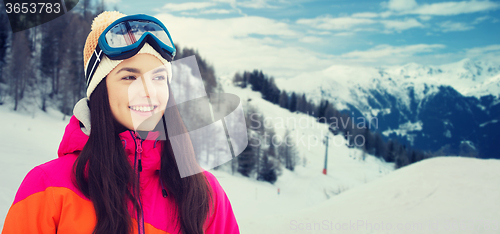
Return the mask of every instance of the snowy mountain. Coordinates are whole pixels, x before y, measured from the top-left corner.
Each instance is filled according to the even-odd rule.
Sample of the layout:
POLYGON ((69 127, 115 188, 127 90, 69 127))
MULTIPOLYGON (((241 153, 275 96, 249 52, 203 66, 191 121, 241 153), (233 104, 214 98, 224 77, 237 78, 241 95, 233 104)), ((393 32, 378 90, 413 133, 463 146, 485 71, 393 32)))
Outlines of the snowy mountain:
POLYGON ((438 157, 424 160, 404 167, 384 177, 359 187, 347 191, 323 203, 309 207, 303 210, 298 209, 282 215, 267 215, 260 218, 259 222, 245 222, 239 225, 250 233, 270 234, 275 233, 419 233, 426 234, 461 233, 465 234, 474 233, 498 233, 499 229, 498 222, 500 215, 500 205, 497 201, 500 196, 500 190, 497 179, 500 175, 500 160, 489 160, 453 157, 438 157))
POLYGON ((496 130, 500 130, 500 126, 497 122, 499 118, 500 102, 500 64, 484 61, 476 61, 465 59, 455 63, 436 66, 426 66, 412 63, 402 66, 380 67, 362 67, 338 65, 334 65, 324 70, 308 74, 301 74, 290 80, 277 79, 276 83, 280 89, 306 94, 307 98, 317 102, 323 98, 333 102, 337 108, 346 111, 357 117, 363 117, 376 123, 371 130, 382 132, 385 137, 397 138, 402 142, 422 150, 436 151, 442 149, 447 149, 449 154, 479 154, 479 156, 500 158, 500 148, 495 145, 493 141, 499 136, 496 130))

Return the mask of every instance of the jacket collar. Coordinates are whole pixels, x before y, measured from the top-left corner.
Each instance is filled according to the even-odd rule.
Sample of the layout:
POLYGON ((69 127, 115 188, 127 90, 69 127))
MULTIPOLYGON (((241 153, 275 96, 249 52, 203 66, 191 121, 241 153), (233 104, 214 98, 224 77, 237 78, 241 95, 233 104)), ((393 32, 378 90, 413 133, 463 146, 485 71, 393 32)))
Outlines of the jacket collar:
MULTIPOLYGON (((160 169, 162 143, 158 140, 160 135, 159 131, 143 132, 140 134, 130 130, 125 131, 120 133, 119 136, 122 142, 125 152, 129 158, 129 162, 134 166, 138 143, 142 149, 141 156, 142 165, 144 173, 153 172, 160 169)), ((75 105, 74 114, 70 119, 70 123, 66 126, 64 134, 58 150, 58 158, 68 154, 79 154, 88 140, 90 132, 90 111, 87 103, 87 99, 83 98, 75 105)))

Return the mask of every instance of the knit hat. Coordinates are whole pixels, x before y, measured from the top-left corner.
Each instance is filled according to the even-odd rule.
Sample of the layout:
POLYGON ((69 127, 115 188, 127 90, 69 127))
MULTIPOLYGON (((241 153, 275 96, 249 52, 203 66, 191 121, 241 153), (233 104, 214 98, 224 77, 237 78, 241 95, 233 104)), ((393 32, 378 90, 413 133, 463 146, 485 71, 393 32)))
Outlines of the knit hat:
MULTIPOLYGON (((87 72, 87 66, 89 62, 90 58, 92 54, 96 48, 98 41, 98 39, 104 30, 115 21, 127 15, 121 13, 117 11, 105 11, 94 18, 93 23, 92 21, 91 31, 87 37, 83 52, 84 58, 84 74, 88 73, 87 72)), ((92 77, 89 77, 91 80, 87 88, 87 99, 90 99, 91 94, 100 82, 117 66, 124 60, 111 60, 104 54, 97 68, 92 77)), ((137 54, 145 53, 150 54, 158 58, 164 65, 168 65, 170 63, 165 59, 151 46, 147 43, 142 47, 137 54)), ((171 78, 169 75, 169 82, 171 78)))

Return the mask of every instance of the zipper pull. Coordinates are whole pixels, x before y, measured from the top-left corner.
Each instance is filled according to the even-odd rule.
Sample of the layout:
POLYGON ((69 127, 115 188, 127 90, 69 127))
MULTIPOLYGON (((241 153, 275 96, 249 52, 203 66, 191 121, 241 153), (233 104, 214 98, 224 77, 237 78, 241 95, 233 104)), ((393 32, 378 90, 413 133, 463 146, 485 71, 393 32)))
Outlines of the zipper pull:
POLYGON ((142 148, 142 143, 140 138, 136 138, 137 147, 136 151, 138 152, 136 153, 142 153, 143 149, 142 148))
POLYGON ((137 147, 136 151, 139 155, 138 164, 138 171, 141 172, 142 172, 142 166, 141 157, 141 153, 143 152, 141 139, 139 135, 136 132, 135 139, 137 147))

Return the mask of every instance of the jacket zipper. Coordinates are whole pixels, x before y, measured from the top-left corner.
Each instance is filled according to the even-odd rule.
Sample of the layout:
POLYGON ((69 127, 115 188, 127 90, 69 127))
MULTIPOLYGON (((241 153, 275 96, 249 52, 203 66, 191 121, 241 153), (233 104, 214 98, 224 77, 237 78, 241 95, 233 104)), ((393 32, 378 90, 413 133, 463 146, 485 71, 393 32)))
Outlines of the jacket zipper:
POLYGON ((140 212, 139 211, 137 212, 138 234, 145 234, 144 219, 143 209, 141 200, 140 189, 140 172, 142 172, 142 160, 141 162, 143 149, 142 148, 142 143, 143 141, 137 133, 133 134, 131 131, 131 134, 136 143, 135 162, 133 163, 137 165, 137 180, 138 190, 136 196, 138 201, 140 212))

